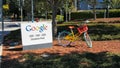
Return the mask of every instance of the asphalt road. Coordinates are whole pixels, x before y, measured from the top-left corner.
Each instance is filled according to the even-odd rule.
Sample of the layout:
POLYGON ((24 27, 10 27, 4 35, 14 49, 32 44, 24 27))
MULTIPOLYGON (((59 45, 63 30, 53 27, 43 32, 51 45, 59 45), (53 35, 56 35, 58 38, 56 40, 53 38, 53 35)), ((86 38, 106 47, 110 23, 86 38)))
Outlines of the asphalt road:
MULTIPOLYGON (((15 30, 20 29, 20 23, 18 22, 4 22, 4 33, 3 31, 4 35, 5 35, 9 33, 11 33, 9 32, 15 30)), ((0 43, 1 45, 2 32, 2 23, 0 21, 0 43)))
MULTIPOLYGON (((15 30, 19 28, 20 28, 20 23, 18 22, 4 22, 4 31, 10 31, 15 30)), ((0 21, 0 31, 2 31, 2 23, 0 21)))

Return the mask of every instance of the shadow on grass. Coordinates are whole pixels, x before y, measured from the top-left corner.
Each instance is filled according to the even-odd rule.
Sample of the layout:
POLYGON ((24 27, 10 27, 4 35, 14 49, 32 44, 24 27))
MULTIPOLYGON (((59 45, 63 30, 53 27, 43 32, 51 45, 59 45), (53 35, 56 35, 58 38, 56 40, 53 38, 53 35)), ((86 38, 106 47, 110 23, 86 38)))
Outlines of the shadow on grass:
POLYGON ((25 60, 21 62, 16 59, 10 60, 6 60, 2 62, 2 68, 116 68, 120 67, 120 56, 118 55, 113 54, 105 52, 95 53, 91 53, 87 52, 81 53, 80 54, 76 52, 72 52, 71 54, 67 54, 62 56, 57 54, 49 54, 49 52, 47 57, 42 57, 41 55, 37 55, 30 53, 26 54, 21 58, 25 60))

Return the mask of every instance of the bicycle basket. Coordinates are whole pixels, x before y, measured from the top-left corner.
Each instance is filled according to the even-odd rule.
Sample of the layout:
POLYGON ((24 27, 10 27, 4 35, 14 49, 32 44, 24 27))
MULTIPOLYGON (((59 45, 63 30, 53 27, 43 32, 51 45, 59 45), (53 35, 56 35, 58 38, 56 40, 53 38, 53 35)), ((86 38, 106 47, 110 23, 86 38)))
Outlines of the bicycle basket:
POLYGON ((77 29, 80 34, 87 31, 88 29, 87 25, 83 25, 77 28, 77 29))

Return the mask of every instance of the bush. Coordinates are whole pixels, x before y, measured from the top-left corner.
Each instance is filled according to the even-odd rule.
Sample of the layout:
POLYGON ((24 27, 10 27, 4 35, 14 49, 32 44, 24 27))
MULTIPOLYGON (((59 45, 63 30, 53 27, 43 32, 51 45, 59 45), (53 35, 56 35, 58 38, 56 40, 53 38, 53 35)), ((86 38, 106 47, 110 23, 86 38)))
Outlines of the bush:
POLYGON ((112 9, 114 10, 110 10, 109 13, 109 17, 120 17, 120 9, 112 9))
POLYGON ((89 11, 85 11, 87 12, 72 12, 71 15, 71 19, 74 20, 81 20, 89 18, 93 18, 93 14, 89 11))
MULTIPOLYGON (((91 39, 95 41, 106 40, 120 40, 120 24, 115 24, 101 23, 97 23, 93 24, 88 24, 89 29, 88 32, 90 36, 91 39)), ((67 27, 70 25, 75 25, 73 26, 78 27, 76 25, 77 23, 70 22, 66 22, 63 24, 58 25, 58 35, 59 33, 60 32, 64 30, 69 31, 71 30, 67 27)), ((75 28, 74 32, 76 33, 77 31, 75 28)))
POLYGON ((60 15, 57 15, 56 17, 56 21, 59 23, 64 21, 64 16, 60 15))
MULTIPOLYGON (((72 12, 71 15, 71 19, 74 20, 79 20, 86 19, 90 19, 94 17, 94 15, 91 9, 91 11, 84 10, 86 11, 78 12, 72 12)), ((112 17, 110 18, 115 17, 120 17, 120 9, 110 9, 109 12, 109 17, 112 17)), ((98 18, 104 18, 105 10, 96 10, 97 19, 98 18)))
POLYGON ((103 40, 112 40, 114 38, 110 35, 105 35, 103 34, 101 38, 103 40))

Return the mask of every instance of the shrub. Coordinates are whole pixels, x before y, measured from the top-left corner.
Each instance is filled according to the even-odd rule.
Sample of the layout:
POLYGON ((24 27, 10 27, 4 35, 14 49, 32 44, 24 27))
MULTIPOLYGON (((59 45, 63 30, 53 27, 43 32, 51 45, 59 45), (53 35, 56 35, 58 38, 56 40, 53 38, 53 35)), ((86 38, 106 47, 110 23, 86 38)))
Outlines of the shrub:
POLYGON ((56 17, 56 21, 59 23, 64 21, 64 16, 60 15, 57 15, 56 17))
POLYGON ((72 12, 71 15, 71 19, 73 20, 77 20, 75 19, 81 20, 89 18, 93 18, 93 14, 91 12, 87 11, 85 12, 72 12))
POLYGON ((120 17, 120 9, 113 9, 109 11, 109 17, 120 17))
POLYGON ((101 39, 104 40, 112 40, 114 38, 110 35, 105 35, 103 34, 101 39))
MULTIPOLYGON (((71 19, 74 20, 79 20, 86 19, 90 19, 94 17, 92 10, 90 11, 84 10, 86 11, 76 12, 72 12, 71 15, 71 19)), ((109 17, 112 17, 110 18, 115 17, 120 17, 120 9, 110 9, 109 12, 109 17)), ((97 19, 98 18, 104 18, 105 10, 96 10, 97 19)))

